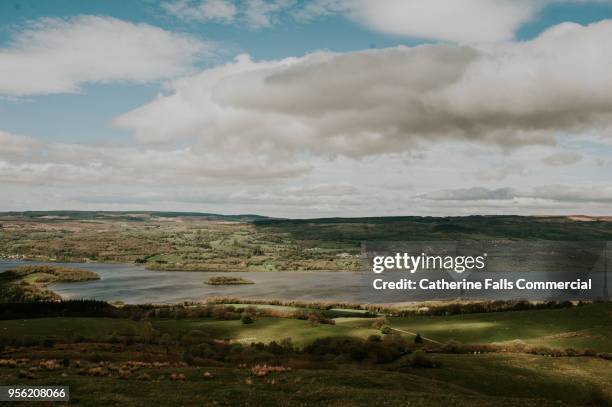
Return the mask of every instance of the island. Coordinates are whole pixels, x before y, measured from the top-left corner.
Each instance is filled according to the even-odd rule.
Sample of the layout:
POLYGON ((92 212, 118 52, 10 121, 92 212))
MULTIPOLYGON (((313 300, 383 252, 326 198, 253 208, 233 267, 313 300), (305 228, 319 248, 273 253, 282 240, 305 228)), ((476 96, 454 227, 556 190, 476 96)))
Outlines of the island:
POLYGON ((254 284, 254 282, 250 280, 242 278, 236 277, 215 276, 217 277, 211 277, 203 283, 210 285, 237 285, 250 284, 254 284))

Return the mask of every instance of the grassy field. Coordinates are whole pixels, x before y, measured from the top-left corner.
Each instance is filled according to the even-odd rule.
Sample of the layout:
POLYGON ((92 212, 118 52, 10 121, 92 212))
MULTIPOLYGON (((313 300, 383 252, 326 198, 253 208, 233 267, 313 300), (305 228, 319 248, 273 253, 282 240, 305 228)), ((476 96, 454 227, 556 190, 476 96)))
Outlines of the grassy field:
MULTIPOLYGON (((444 405, 475 406, 604 405, 612 395, 612 368, 610 362, 593 358, 549 358, 541 356, 516 354, 450 355, 438 354, 431 357, 441 367, 433 369, 402 369, 398 371, 395 366, 388 366, 384 369, 359 366, 338 366, 334 369, 297 369, 256 378, 248 369, 237 367, 190 367, 178 365, 136 368, 128 379, 121 379, 112 374, 94 377, 82 373, 84 367, 99 366, 98 362, 50 371, 43 369, 36 370, 33 379, 19 378, 19 368, 0 368, 0 382, 33 385, 61 384, 70 386, 73 403, 86 406, 119 404, 133 406, 162 405, 266 405, 277 406, 300 405, 386 405, 393 406, 414 405, 421 406, 444 405), (172 374, 185 376, 178 380, 171 380, 172 374), (210 378, 204 379, 204 372, 208 372, 210 378)), ((23 366, 38 366, 37 360, 23 366)))
POLYGON ((408 331, 419 332, 423 335, 441 342, 455 340, 465 343, 489 343, 522 340, 530 344, 554 347, 592 348, 604 352, 612 352, 612 306, 608 303, 598 303, 567 309, 555 309, 469 314, 442 317, 414 316, 399 318, 389 318, 390 326, 408 331))
MULTIPOLYGON (((121 380, 114 377, 92 377, 79 375, 76 368, 62 369, 66 376, 60 378, 57 372, 40 372, 37 378, 28 381, 28 385, 47 385, 53 383, 70 385, 73 403, 80 405, 119 405, 139 406, 162 405, 264 405, 277 406, 300 405, 356 405, 420 406, 443 405, 473 406, 596 405, 607 393, 598 389, 609 389, 612 385, 609 363, 595 360, 582 360, 577 363, 569 363, 565 360, 519 355, 485 355, 474 358, 458 355, 435 356, 448 368, 404 372, 358 369, 329 370, 301 369, 254 379, 246 369, 209 367, 203 368, 186 367, 146 368, 139 369, 140 374, 151 378, 121 380), (185 375, 185 380, 172 381, 168 378, 177 371, 185 375), (212 379, 203 380, 204 371, 212 374, 212 379), (252 384, 245 384, 250 378, 252 384)), ((4 383, 13 383, 17 380, 15 372, 8 369, 0 369, 0 379, 4 383)))
MULTIPOLYGON (((568 309, 554 309, 468 314, 449 316, 425 316, 391 317, 387 319, 389 326, 404 331, 417 333, 441 343, 453 340, 463 343, 499 343, 520 340, 528 344, 552 347, 585 349, 590 348, 600 352, 612 352, 612 303, 597 303, 568 309)), ((380 333, 380 329, 372 328, 373 318, 335 318, 336 325, 312 325, 307 321, 284 318, 261 318, 251 325, 242 325, 240 321, 194 320, 158 320, 152 322, 155 328, 167 333, 180 332, 185 333, 191 330, 202 330, 211 332, 217 337, 236 341, 261 342, 279 341, 290 336, 296 345, 304 345, 317 338, 342 335, 366 338, 371 335, 380 333)), ((275 310, 279 306, 268 306, 275 310)), ((287 310, 292 307, 280 307, 287 310)))
POLYGON ((57 317, 53 318, 44 318, 9 320, 0 320, 0 340, 5 339, 21 338, 29 342, 37 340, 50 339, 55 341, 72 340, 79 336, 81 340, 93 341, 106 338, 114 334, 123 336, 144 337, 151 334, 152 330, 151 324, 147 322, 138 322, 127 319, 109 318, 65 317, 57 317))
MULTIPOLYGON (((559 357, 511 352, 456 354, 432 350, 426 356, 434 367, 424 368, 410 363, 413 354, 407 354, 389 363, 353 362, 342 359, 302 359, 301 353, 281 358, 290 369, 259 376, 241 363, 231 357, 223 362, 206 359, 184 363, 182 346, 202 334, 228 346, 239 343, 281 341, 288 337, 301 349, 319 338, 334 337, 368 338, 381 332, 371 324, 380 318, 339 317, 334 324, 314 324, 304 319, 258 317, 253 324, 244 324, 239 320, 149 318, 141 321, 118 318, 59 317, 0 321, 0 342, 13 344, 0 347, 0 383, 36 385, 62 384, 71 386, 72 402, 81 405, 120 404, 129 406, 162 405, 313 405, 432 405, 487 406, 604 405, 612 400, 612 363, 604 358, 591 356, 559 357)), ((410 332, 414 331, 440 342, 452 340, 464 343, 495 343, 518 340, 549 347, 590 348, 597 352, 609 352, 612 326, 612 303, 595 303, 572 308, 501 312, 447 316, 415 316, 387 318, 388 326, 410 332)), ((400 334, 412 342, 412 334, 400 334)), ((292 307, 281 307, 286 312, 292 307)))
MULTIPOLYGON (((612 352, 612 303, 596 303, 567 309, 550 309, 455 315, 451 316, 423 316, 387 317, 387 326, 408 332, 418 332, 425 337, 440 342, 452 340, 464 343, 500 343, 519 340, 529 344, 560 348, 593 349, 599 352, 612 352)), ((302 346, 311 342, 315 339, 330 336, 351 336, 363 338, 380 333, 380 329, 372 326, 375 319, 369 318, 347 317, 335 318, 336 325, 322 324, 312 324, 308 321, 290 318, 259 317, 254 324, 245 325, 239 320, 222 321, 210 318, 200 319, 151 319, 145 322, 114 318, 57 317, 19 320, 0 320, 0 338, 13 337, 60 340, 71 336, 80 335, 89 340, 108 336, 112 334, 145 337, 151 334, 152 329, 173 335, 182 335, 194 330, 204 331, 219 339, 249 343, 278 341, 290 337, 296 345, 302 346)), ((264 308, 289 311, 293 307, 267 306, 259 305, 264 308)))
MULTIPOLYGON (((258 319, 254 324, 244 325, 239 320, 231 321, 203 320, 169 320, 153 321, 153 326, 162 332, 174 333, 179 332, 186 333, 192 330, 200 330, 212 333, 216 337, 223 339, 248 343, 253 342, 264 342, 279 341, 290 337, 297 346, 303 346, 318 338, 333 336, 351 336, 366 338, 370 335, 379 333, 379 330, 354 323, 353 318, 336 318, 336 325, 321 324, 313 326, 309 321, 296 319, 263 317, 258 319)), ((372 323, 372 320, 366 322, 372 323)))

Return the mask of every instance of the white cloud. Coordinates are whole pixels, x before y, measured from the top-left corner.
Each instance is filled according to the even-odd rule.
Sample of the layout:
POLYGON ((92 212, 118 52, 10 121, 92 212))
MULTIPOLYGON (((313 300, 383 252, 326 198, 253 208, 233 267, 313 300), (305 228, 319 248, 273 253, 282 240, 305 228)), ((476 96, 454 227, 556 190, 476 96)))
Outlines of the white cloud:
POLYGON ((250 27, 255 28, 262 28, 271 26, 276 21, 279 12, 285 10, 295 4, 295 0, 246 0, 246 7, 244 13, 245 19, 250 27))
POLYGON ((213 44, 186 35, 169 32, 147 24, 126 22, 112 17, 79 16, 67 19, 53 18, 39 19, 12 33, 12 39, 4 48, 0 48, 0 94, 20 96, 24 95, 77 92, 82 84, 118 82, 143 83, 183 75, 193 70, 193 64, 201 57, 213 49, 213 44))
POLYGON ((226 184, 239 183, 266 183, 272 180, 279 180, 298 177, 312 170, 308 163, 300 162, 296 163, 271 161, 255 154, 236 154, 230 157, 203 151, 195 151, 191 148, 169 148, 164 150, 141 148, 137 146, 116 146, 106 147, 77 144, 47 143, 27 137, 15 135, 0 131, 0 183, 61 185, 108 184, 171 185, 226 184))
POLYGON ((610 3, 610 0, 419 0, 311 0, 305 1, 287 0, 174 0, 162 4, 162 8, 169 14, 187 21, 234 23, 239 23, 253 29, 267 28, 291 19, 299 23, 311 22, 322 16, 341 15, 374 31, 406 38, 413 38, 456 43, 490 43, 512 41, 522 26, 533 20, 544 7, 560 3, 610 3))
POLYGON ((546 146, 530 146, 508 153, 475 141, 439 141, 428 146, 420 158, 412 159, 412 152, 374 156, 355 159, 340 157, 333 159, 303 155, 275 159, 253 152, 233 152, 202 148, 196 141, 189 147, 161 146, 61 144, 6 133, 0 139, 0 209, 60 209, 64 208, 133 210, 180 210, 231 213, 252 213, 293 217, 415 215, 450 215, 483 213, 534 214, 571 213, 608 214, 612 196, 610 171, 603 171, 588 155, 576 166, 547 167, 541 159, 560 149, 546 146), (496 179, 481 180, 471 188, 459 189, 476 170, 486 174, 494 163, 513 163, 526 169, 526 174, 511 176, 502 184, 496 179))
POLYGON ((555 143, 556 132, 579 132, 612 126, 612 53, 607 40, 612 34, 612 20, 589 25, 563 24, 552 28, 534 40, 522 43, 475 46, 430 45, 373 50, 341 54, 322 52, 285 60, 256 62, 243 55, 232 62, 174 82, 172 92, 116 119, 114 125, 132 130, 140 143, 171 143, 182 138, 199 137, 201 148, 228 151, 254 151, 276 157, 285 157, 300 153, 357 157, 410 150, 420 143, 443 140, 475 140, 488 144, 505 147, 555 143))
POLYGON ((230 23, 234 21, 237 11, 237 7, 233 2, 226 0, 203 0, 198 3, 194 3, 187 0, 178 0, 173 2, 168 2, 162 3, 162 7, 167 12, 172 15, 185 20, 192 20, 202 22, 215 21, 219 22, 230 23))
POLYGON ((226 0, 201 0, 197 1, 183 0, 177 0, 175 1, 162 3, 162 8, 169 14, 186 21, 197 21, 203 23, 213 21, 226 24, 239 22, 252 29, 260 29, 270 27, 280 21, 280 14, 285 11, 291 8, 296 4, 296 0, 244 0, 237 5, 234 1, 226 0))
POLYGON ((427 200, 438 201, 480 201, 484 200, 495 201, 508 201, 526 199, 552 201, 567 203, 612 203, 612 188, 599 185, 587 187, 582 187, 567 185, 546 185, 524 190, 519 190, 511 188, 505 188, 491 189, 480 187, 452 189, 435 191, 420 195, 419 198, 427 200))
POLYGON ((355 0, 349 2, 349 14, 352 18, 377 31, 403 36, 458 42, 494 42, 511 40, 520 26, 533 18, 535 14, 546 1, 530 0, 430 0, 425 1, 415 0, 355 0))
POLYGON ((33 149, 42 145, 42 143, 32 138, 24 136, 15 135, 10 133, 4 132, 0 130, 0 157, 5 156, 11 156, 17 154, 26 154, 33 149))
POLYGON ((424 199, 438 201, 468 201, 491 200, 511 200, 517 197, 517 192, 510 188, 506 188, 490 189, 482 187, 474 187, 470 188, 464 188, 445 190, 435 191, 418 196, 424 199))
POLYGON ((556 166, 571 165, 576 163, 583 159, 582 155, 576 152, 572 151, 561 152, 555 153, 543 158, 542 161, 545 164, 551 166, 556 166))

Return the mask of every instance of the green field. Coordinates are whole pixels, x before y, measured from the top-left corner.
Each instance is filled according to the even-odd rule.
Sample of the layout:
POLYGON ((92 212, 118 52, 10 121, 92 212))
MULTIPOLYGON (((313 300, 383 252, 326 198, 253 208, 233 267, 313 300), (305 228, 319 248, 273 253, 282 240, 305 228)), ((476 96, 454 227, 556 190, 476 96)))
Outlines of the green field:
POLYGON ((469 314, 442 317, 414 316, 399 318, 390 318, 390 326, 397 328, 420 333, 425 336, 441 342, 455 340, 465 343, 486 343, 510 341, 519 339, 531 344, 555 347, 593 348, 605 352, 612 352, 612 308, 609 303, 598 303, 567 309, 555 309, 469 314))
MULTIPOLYGON (((387 319, 390 327, 417 333, 440 342, 453 340, 463 343, 498 343, 517 340, 521 340, 529 344, 565 348, 591 348, 601 352, 612 352, 612 307, 611 303, 598 303, 567 309, 555 309, 515 311, 447 316, 425 316, 391 317, 387 319)), ((284 318, 261 318, 254 324, 246 326, 237 321, 197 320, 169 320, 153 321, 154 327, 164 332, 187 332, 191 330, 202 330, 211 332, 217 337, 238 341, 268 342, 289 337, 297 344, 303 345, 317 338, 334 335, 345 335, 366 338, 370 335, 381 333, 379 329, 372 328, 373 318, 335 318, 336 325, 312 325, 307 321, 284 318)), ((281 308, 287 310, 293 307, 267 306, 273 309, 281 308)))
MULTIPOLYGON (((239 320, 231 321, 201 320, 172 320, 154 321, 153 326, 160 331, 169 333, 180 332, 186 333, 192 330, 200 330, 212 333, 213 336, 223 339, 248 343, 253 342, 265 342, 278 341, 290 337, 296 345, 302 346, 311 342, 315 339, 330 336, 353 336, 366 338, 370 335, 379 333, 379 330, 372 329, 359 323, 355 323, 353 318, 336 318, 336 325, 321 324, 312 326, 309 321, 285 318, 274 318, 264 317, 258 319, 254 324, 244 325, 239 320)), ((365 322, 371 324, 371 320, 365 322)))
MULTIPOLYGON (((81 405, 119 404, 131 406, 160 405, 334 405, 391 405, 526 406, 555 405, 604 405, 612 400, 612 362, 600 355, 611 350, 609 338, 612 334, 612 303, 595 303, 571 308, 500 312, 446 316, 412 316, 387 318, 388 326, 407 332, 416 332, 435 341, 488 344, 519 340, 542 346, 593 350, 592 356, 557 356, 515 352, 465 353, 459 354, 430 350, 426 357, 434 367, 424 368, 412 363, 413 353, 407 353, 390 362, 376 363, 368 359, 358 363, 331 355, 313 358, 299 351, 291 356, 266 356, 271 364, 289 366, 290 370, 275 372, 258 377, 233 356, 234 346, 242 346, 242 357, 256 356, 248 343, 277 341, 290 337, 294 345, 303 348, 321 338, 368 338, 382 333, 371 324, 381 318, 335 317, 335 324, 314 324, 309 321, 291 318, 258 317, 253 324, 244 324, 239 320, 149 318, 145 320, 118 318, 66 317, 0 320, 0 372, 0 383, 35 385, 63 384, 71 386, 72 402, 81 405), (197 346, 199 337, 225 345, 227 353, 223 360, 204 359, 184 360, 185 346, 197 346), (44 367, 48 360, 59 361, 51 371, 44 367)), ((290 311, 293 307, 257 306, 268 309, 290 311)), ((389 338, 399 333, 412 344, 413 335, 396 331, 389 338)))
POLYGON ((147 322, 138 322, 127 319, 109 318, 65 317, 56 317, 54 318, 43 318, 8 320, 0 320, 0 339, 11 338, 20 338, 30 342, 34 340, 49 339, 58 341, 65 340, 72 340, 78 336, 82 340, 94 341, 103 339, 114 334, 123 336, 144 337, 152 332, 151 324, 147 322))
MULTIPOLYGON (((440 342, 452 340, 467 344, 476 343, 500 343, 519 340, 529 344, 560 348, 593 349, 599 352, 612 352, 612 303, 597 303, 566 309, 550 309, 455 315, 451 316, 425 316, 387 317, 388 326, 407 332, 418 332, 425 337, 440 342)), ((173 335, 182 335, 194 330, 204 331, 219 339, 248 343, 278 341, 290 337, 296 345, 302 346, 311 342, 315 339, 330 336, 352 336, 363 338, 380 333, 380 329, 372 328, 373 318, 345 317, 335 318, 336 325, 322 324, 313 325, 309 321, 290 318, 259 317, 254 324, 244 325, 240 320, 190 319, 154 319, 139 322, 126 319, 111 318, 59 317, 18 320, 0 320, 0 337, 18 337, 60 340, 69 336, 80 335, 89 340, 114 334, 141 337, 150 336, 152 329, 173 335)), ((296 309, 292 307, 257 305, 264 308, 287 311, 296 309)))

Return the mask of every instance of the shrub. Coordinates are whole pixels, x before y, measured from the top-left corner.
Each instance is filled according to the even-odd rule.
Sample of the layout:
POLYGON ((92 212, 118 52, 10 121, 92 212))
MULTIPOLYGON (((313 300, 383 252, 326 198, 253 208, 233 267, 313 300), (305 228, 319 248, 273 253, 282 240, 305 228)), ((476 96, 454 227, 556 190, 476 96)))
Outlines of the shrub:
POLYGON ((456 353, 454 354, 463 353, 467 353, 468 351, 464 345, 458 342, 453 340, 449 340, 449 341, 445 343, 442 347, 442 352, 447 353, 456 353))
POLYGON ((374 329, 381 329, 386 323, 386 319, 384 318, 377 318, 372 322, 371 327, 374 329))
POLYGON ((434 367, 434 364, 428 356, 424 352, 420 351, 416 351, 410 356, 409 363, 410 367, 421 368, 429 368, 434 367))
POLYGON ((253 317, 249 314, 244 312, 241 318, 241 322, 244 324, 252 324, 254 321, 253 317))
POLYGON ((45 347, 49 348, 54 346, 54 340, 50 338, 46 338, 42 341, 42 345, 45 347))

